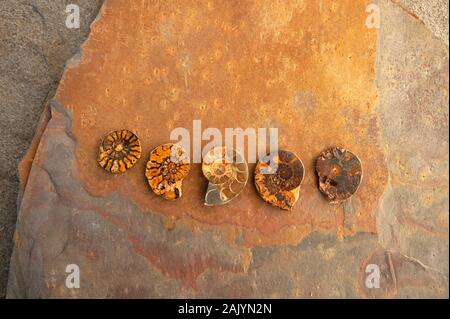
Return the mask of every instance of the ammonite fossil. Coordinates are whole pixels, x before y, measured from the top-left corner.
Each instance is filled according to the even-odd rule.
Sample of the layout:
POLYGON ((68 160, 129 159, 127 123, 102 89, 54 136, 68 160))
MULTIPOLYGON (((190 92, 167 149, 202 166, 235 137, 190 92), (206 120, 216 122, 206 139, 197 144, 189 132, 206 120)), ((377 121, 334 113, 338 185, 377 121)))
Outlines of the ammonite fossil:
POLYGON ((302 162, 298 156, 292 152, 284 150, 277 150, 279 151, 269 155, 265 161, 260 159, 255 169, 255 185, 261 197, 267 202, 282 209, 291 210, 294 205, 297 201, 299 197, 300 186, 304 177, 304 167, 302 162))
POLYGON ((243 156, 237 151, 233 149, 225 147, 215 147, 208 152, 203 158, 202 169, 204 175, 209 182, 208 185, 205 197, 205 205, 210 206, 221 205, 227 203, 239 195, 246 185, 248 178, 248 166, 243 156))
POLYGON ((326 195, 331 203, 338 204, 344 201, 353 195, 358 189, 362 179, 362 166, 360 161, 356 155, 347 150, 334 147, 323 152, 318 158, 316 164, 316 169, 319 179, 319 187, 321 192, 326 195))
POLYGON ((107 171, 115 174, 124 172, 128 169, 134 166, 141 156, 142 151, 139 139, 135 134, 128 130, 118 130, 110 133, 104 138, 99 148, 98 158, 97 160, 101 167, 102 167, 107 171))
POLYGON ((159 146, 150 152, 150 157, 148 162, 147 162, 145 175, 148 180, 148 182, 154 193, 168 200, 174 200, 180 198, 182 195, 182 182, 190 170, 189 157, 183 148, 177 144, 168 143, 159 146))

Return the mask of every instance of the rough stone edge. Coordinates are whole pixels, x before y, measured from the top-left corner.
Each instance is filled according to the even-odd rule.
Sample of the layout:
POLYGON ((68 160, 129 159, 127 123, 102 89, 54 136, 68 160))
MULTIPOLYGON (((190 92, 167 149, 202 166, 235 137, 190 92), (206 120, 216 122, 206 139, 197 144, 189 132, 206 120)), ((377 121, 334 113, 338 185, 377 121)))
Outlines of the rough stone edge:
MULTIPOLYGON (((58 102, 54 99, 59 87, 59 84, 55 91, 48 92, 43 104, 43 113, 42 113, 37 127, 30 146, 20 161, 18 166, 19 180, 19 190, 17 198, 17 216, 13 238, 13 250, 10 258, 8 270, 8 279, 6 285, 6 296, 8 296, 8 291, 10 291, 10 283, 13 279, 13 275, 11 269, 17 244, 16 240, 17 236, 17 225, 20 221, 20 215, 21 201, 27 185, 28 180, 33 164, 35 157, 39 150, 41 138, 46 131, 48 125, 52 119, 53 111, 55 107, 55 103, 59 106, 58 102)), ((77 66, 81 63, 83 56, 83 51, 85 46, 91 38, 93 27, 94 29, 96 23, 101 19, 108 4, 108 0, 104 0, 104 1, 96 17, 89 26, 89 32, 85 40, 80 46, 77 52, 70 58, 66 62, 59 82, 61 83, 69 70, 73 67, 77 66)), ((69 122, 71 119, 71 114, 67 113, 69 117, 69 122)))
MULTIPOLYGON (((59 86, 59 84, 56 90, 50 98, 50 91, 43 103, 43 111, 37 127, 31 144, 19 163, 18 167, 19 171, 19 177, 20 187, 18 199, 18 203, 20 203, 24 190, 25 191, 28 178, 40 141, 42 135, 46 129, 48 123, 52 117, 52 109, 50 105, 54 98, 59 86)), ((82 60, 84 47, 91 37, 91 33, 96 24, 102 17, 106 6, 109 0, 104 0, 104 1, 95 19, 91 23, 89 27, 89 33, 85 41, 81 45, 77 52, 70 58, 66 62, 59 83, 61 83, 69 70, 70 69, 79 65, 82 60)))
MULTIPOLYGON (((447 28, 447 32, 446 36, 438 33, 429 22, 426 18, 423 17, 417 12, 412 8, 404 4, 399 0, 389 0, 392 4, 398 7, 406 13, 414 18, 424 25, 431 33, 435 37, 439 39, 446 44, 447 48, 449 45, 448 30, 447 28)), ((447 21, 448 19, 448 14, 447 16, 447 21)))
MULTIPOLYGON (((391 193, 392 191, 392 182, 391 173, 388 168, 388 178, 378 204, 375 210, 376 228, 379 248, 390 254, 395 254, 430 272, 434 275, 442 276, 448 282, 449 278, 447 273, 443 273, 440 269, 436 269, 428 266, 416 258, 406 255, 397 247, 389 247, 383 239, 383 234, 385 233, 381 228, 380 216, 383 215, 384 207, 384 202, 391 193)), ((377 2, 382 8, 383 4, 391 5, 417 21, 429 32, 431 36, 443 42, 448 47, 449 43, 437 35, 435 33, 429 25, 425 22, 410 9, 404 6, 396 0, 381 0, 377 2)), ((381 67, 382 63, 381 59, 382 55, 382 42, 385 40, 380 36, 380 32, 378 32, 377 43, 377 52, 375 66, 375 83, 378 92, 382 92, 379 84, 381 81, 381 67)), ((386 160, 388 158, 386 149, 384 148, 386 144, 383 140, 383 135, 380 131, 379 141, 386 160)), ((377 103, 377 108, 381 106, 381 100, 379 99, 377 103)), ((395 292, 392 296, 393 299, 397 296, 398 292, 395 292)), ((380 114, 377 112, 377 119, 379 119, 380 114)), ((447 296, 443 298, 448 298, 448 294, 447 296)))
POLYGON ((44 103, 44 108, 39 121, 32 140, 31 144, 25 154, 20 161, 18 166, 19 182, 19 191, 17 201, 18 207, 20 203, 27 184, 32 165, 42 136, 46 129, 47 125, 51 118, 51 113, 47 97, 44 103))
MULTIPOLYGON (((31 168, 36 154, 38 150, 41 138, 47 128, 48 123, 52 120, 53 109, 54 107, 53 102, 59 103, 55 100, 53 95, 50 99, 48 95, 43 103, 44 109, 31 144, 25 155, 19 163, 19 172, 20 188, 18 198, 18 203, 20 203, 22 196, 25 190, 31 168)), ((108 0, 104 0, 104 1, 96 17, 89 26, 89 33, 85 41, 80 46, 77 52, 70 58, 66 61, 60 81, 61 82, 67 74, 70 69, 81 64, 83 56, 83 51, 85 46, 91 38, 93 27, 94 29, 96 23, 101 19, 108 4, 108 0)), ((417 20, 424 25, 434 37, 438 38, 444 42, 447 46, 450 44, 433 32, 429 25, 411 9, 404 6, 396 0, 390 0, 391 3, 399 8, 403 11, 417 20)), ((379 89, 378 84, 380 80, 379 76, 380 54, 380 43, 382 40, 378 32, 377 39, 377 51, 375 64, 376 68, 375 84, 378 91, 379 89)), ((390 174, 388 174, 388 181, 386 184, 381 200, 384 198, 390 187, 390 174)), ((11 272, 10 270, 7 287, 8 287, 11 280, 11 272)), ((385 249, 381 243, 377 243, 387 252, 390 251, 385 249)), ((380 105, 380 99, 377 103, 377 109, 380 105)), ((71 119, 70 113, 66 113, 69 115, 69 122, 71 119)), ((18 206, 18 214, 20 211, 20 204, 18 206)), ((376 215, 378 215, 377 210, 380 208, 376 208, 376 215)), ((382 138, 381 134, 378 138, 382 138)))
POLYGON ((91 40, 92 32, 95 26, 100 20, 103 16, 109 1, 108 0, 104 0, 100 9, 97 15, 93 21, 91 23, 89 27, 89 33, 86 39, 80 46, 79 50, 70 58, 66 61, 64 69, 61 78, 60 82, 62 82, 67 73, 70 68, 78 66, 82 61, 83 56, 84 48, 89 41, 91 40))

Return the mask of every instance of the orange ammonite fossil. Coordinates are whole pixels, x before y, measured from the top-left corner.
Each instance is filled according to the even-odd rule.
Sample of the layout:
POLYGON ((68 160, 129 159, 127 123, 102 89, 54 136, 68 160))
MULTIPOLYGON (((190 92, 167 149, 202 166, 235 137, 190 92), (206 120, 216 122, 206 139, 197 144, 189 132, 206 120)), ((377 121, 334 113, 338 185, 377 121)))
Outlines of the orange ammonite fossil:
POLYGON ((187 175, 190 169, 189 156, 182 147, 177 144, 168 143, 159 146, 150 152, 150 157, 148 162, 147 162, 145 175, 148 180, 148 182, 154 193, 168 200, 174 200, 180 198, 182 195, 181 185, 182 187, 182 181, 187 175))
POLYGON ((97 160, 101 167, 102 167, 107 171, 115 174, 124 172, 128 169, 134 166, 135 163, 140 159, 142 150, 138 137, 132 132, 128 130, 118 130, 110 133, 104 138, 99 148, 98 158, 97 160))
POLYGON ((291 210, 294 205, 298 200, 300 187, 304 177, 304 167, 302 162, 299 157, 292 152, 284 150, 279 151, 269 155, 266 161, 260 159, 255 169, 255 185, 261 197, 267 202, 282 209, 291 210))
POLYGON ((204 156, 202 166, 202 171, 206 179, 209 181, 205 197, 205 205, 210 206, 222 205, 227 203, 240 194, 246 185, 248 178, 248 166, 243 156, 237 151, 233 149, 219 146, 212 149, 204 156))
POLYGON ((316 162, 316 169, 319 179, 319 187, 321 192, 329 199, 330 203, 338 204, 344 201, 353 195, 357 190, 362 180, 362 167, 361 162, 357 156, 348 150, 334 147, 322 152, 316 162))

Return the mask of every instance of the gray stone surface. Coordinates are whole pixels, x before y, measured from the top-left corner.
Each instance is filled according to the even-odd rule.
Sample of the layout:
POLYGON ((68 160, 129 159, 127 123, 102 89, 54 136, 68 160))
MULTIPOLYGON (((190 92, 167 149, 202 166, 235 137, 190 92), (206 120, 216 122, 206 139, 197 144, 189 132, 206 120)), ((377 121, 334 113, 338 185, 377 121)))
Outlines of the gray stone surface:
POLYGON ((0 124, 0 246, 0 297, 5 296, 8 269, 12 245, 12 239, 16 218, 16 203, 19 187, 17 169, 18 163, 28 148, 32 139, 46 99, 52 96, 59 82, 66 61, 76 53, 87 36, 91 22, 95 18, 103 0, 74 0, 68 1, 56 0, 1 0, 0 5, 0 105, 1 109, 0 124), (78 4, 80 8, 80 29, 68 29, 65 25, 66 14, 65 9, 68 3, 78 4))
POLYGON ((444 41, 448 47, 449 41, 449 18, 448 14, 449 10, 449 2, 444 0, 396 0, 392 2, 399 4, 407 11, 415 16, 423 22, 431 31, 436 37, 444 41))
POLYGON ((449 140, 448 129, 449 123, 448 94, 448 48, 443 41, 437 38, 414 17, 407 15, 396 6, 386 1, 382 7, 382 26, 379 41, 378 83, 380 90, 380 117, 382 132, 382 142, 384 146, 390 173, 390 182, 381 203, 377 223, 380 243, 388 250, 398 252, 419 263, 431 271, 435 271, 448 276, 449 243, 448 238, 449 210, 448 201, 449 165, 448 150, 449 140))

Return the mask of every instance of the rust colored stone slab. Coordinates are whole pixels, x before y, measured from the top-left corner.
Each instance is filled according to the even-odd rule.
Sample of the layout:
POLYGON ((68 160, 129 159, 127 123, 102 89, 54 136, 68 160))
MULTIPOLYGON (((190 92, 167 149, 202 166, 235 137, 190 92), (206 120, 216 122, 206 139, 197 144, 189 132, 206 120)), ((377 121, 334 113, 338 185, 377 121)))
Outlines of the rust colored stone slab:
MULTIPOLYGON (((360 204, 354 229, 375 232, 374 210, 387 179, 383 155, 377 143, 378 132, 376 111, 377 95, 374 78, 376 31, 365 27, 365 2, 345 1, 326 1, 321 5, 313 1, 295 1, 289 3, 268 1, 206 1, 193 4, 188 1, 155 1, 129 4, 125 1, 112 1, 104 9, 100 20, 94 25, 90 39, 83 47, 82 61, 68 69, 56 94, 56 99, 71 115, 73 133, 80 142, 76 148, 76 160, 84 186, 96 197, 116 192, 132 200, 142 209, 157 212, 168 217, 178 219, 188 217, 207 225, 231 224, 259 232, 262 236, 281 234, 283 228, 295 225, 313 224, 313 229, 338 229, 335 212, 317 191, 313 163, 316 155, 329 145, 343 145, 364 157, 360 159, 367 165, 367 178, 358 195, 360 204), (127 127, 137 134, 148 150, 168 142, 172 130, 177 127, 188 128, 193 136, 192 121, 202 120, 202 128, 215 127, 223 132, 226 127, 256 128, 277 127, 279 131, 279 146, 303 154, 306 176, 302 190, 301 199, 288 217, 261 201, 253 187, 246 187, 241 195, 226 207, 205 207, 202 200, 207 186, 201 175, 201 165, 194 165, 190 174, 186 177, 183 197, 179 202, 169 204, 160 201, 150 192, 143 176, 145 161, 119 179, 110 176, 93 164, 99 137, 116 128, 127 127), (234 213, 221 213, 225 209, 234 213)), ((254 164, 249 167, 253 172, 254 164)))
MULTIPOLYGON (((376 231, 375 212, 387 182, 387 172, 383 153, 378 141, 379 135, 375 73, 377 31, 365 27, 367 1, 271 1, 139 1, 111 0, 106 3, 78 59, 68 66, 51 106, 52 116, 42 136, 29 177, 21 208, 13 264, 30 266, 12 268, 9 296, 62 297, 184 297, 237 296, 288 297, 311 296, 317 274, 308 272, 297 277, 295 265, 312 270, 307 252, 320 251, 314 262, 320 269, 339 268, 343 275, 338 296, 357 296, 356 286, 359 261, 370 253, 376 231), (167 201, 152 192, 145 177, 146 160, 141 160, 124 174, 109 174, 96 163, 98 148, 105 133, 126 127, 138 135, 145 155, 157 146, 170 142, 170 132, 177 127, 187 128, 192 134, 193 120, 201 120, 202 128, 214 127, 224 132, 225 128, 279 128, 279 147, 302 155, 305 175, 297 203, 288 214, 264 202, 250 182, 241 194, 224 206, 206 207, 203 200, 207 185, 199 164, 194 164, 183 181, 183 196, 176 201, 167 201), (352 198, 352 219, 346 219, 346 207, 333 208, 318 190, 314 167, 316 155, 331 145, 342 145, 360 155, 367 172, 359 190, 352 198), (78 264, 83 274, 82 289, 69 290, 64 286, 66 264, 78 264), (313 250, 301 241, 318 237, 336 243, 337 250, 316 243, 313 250), (346 237, 352 243, 347 246, 338 242, 346 237), (33 277, 32 285, 27 284, 24 276, 33 277), (281 259, 284 267, 277 271, 281 259)), ((250 173, 256 164, 249 164, 250 173)))

